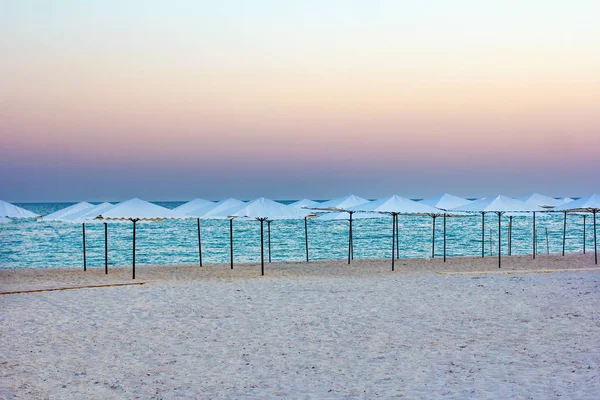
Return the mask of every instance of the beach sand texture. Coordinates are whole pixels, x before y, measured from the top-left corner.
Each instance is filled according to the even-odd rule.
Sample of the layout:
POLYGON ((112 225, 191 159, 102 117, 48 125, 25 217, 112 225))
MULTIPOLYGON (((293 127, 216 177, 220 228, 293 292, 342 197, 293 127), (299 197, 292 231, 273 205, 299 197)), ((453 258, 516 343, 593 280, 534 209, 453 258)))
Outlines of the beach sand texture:
MULTIPOLYGON (((267 264, 265 277, 260 277, 260 266, 256 264, 208 266, 140 266, 137 274, 142 285, 0 295, 0 398, 100 399, 243 398, 557 398, 600 399, 600 271, 594 269, 592 255, 540 256, 534 261, 526 256, 506 257, 500 274, 496 258, 453 258, 448 261, 400 259, 395 273, 390 272, 390 260, 355 260, 350 268, 344 261, 267 264), (556 273, 503 273, 519 271, 572 269, 590 268, 556 273)), ((131 283, 129 267, 113 268, 106 277, 101 267, 89 270, 63 269, 0 270, 1 292, 113 283, 131 283)))

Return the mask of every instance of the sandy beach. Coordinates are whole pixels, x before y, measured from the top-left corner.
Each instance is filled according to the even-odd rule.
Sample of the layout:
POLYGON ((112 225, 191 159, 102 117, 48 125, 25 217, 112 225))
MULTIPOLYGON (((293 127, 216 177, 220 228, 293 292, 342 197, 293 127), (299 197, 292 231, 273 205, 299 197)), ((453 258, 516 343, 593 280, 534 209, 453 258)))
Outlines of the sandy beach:
MULTIPOLYGON (((600 399, 600 270, 594 268, 592 255, 571 254, 564 257, 543 255, 532 261, 530 256, 505 257, 500 271, 495 258, 414 259, 400 259, 391 273, 389 260, 355 260, 350 267, 343 261, 267 264, 264 278, 258 264, 223 265, 139 266, 135 285, 0 295, 1 312, 0 333, 0 398, 48 399, 284 398, 521 398, 542 399, 558 397, 585 399, 600 399)), ((0 292, 6 292, 132 283, 130 267, 111 268, 108 277, 100 266, 84 272, 80 269, 34 269, 0 270, 0 292)))

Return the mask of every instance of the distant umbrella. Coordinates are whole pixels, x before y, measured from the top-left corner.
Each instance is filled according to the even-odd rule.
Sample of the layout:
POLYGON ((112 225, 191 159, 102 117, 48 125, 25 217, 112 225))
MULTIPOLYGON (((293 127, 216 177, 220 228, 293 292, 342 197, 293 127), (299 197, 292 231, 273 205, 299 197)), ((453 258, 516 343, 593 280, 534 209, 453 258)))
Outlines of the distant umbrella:
POLYGON ((13 218, 33 218, 38 217, 38 215, 23 208, 19 207, 7 202, 0 200, 0 217, 13 218))
MULTIPOLYGON (((596 194, 592 194, 573 201, 565 203, 554 208, 555 211, 561 211, 565 212, 565 217, 567 212, 583 212, 592 213, 593 219, 594 241, 595 264, 598 264, 597 243, 596 213, 600 212, 600 195, 596 194)), ((566 219, 565 221, 565 228, 566 226, 566 219)))

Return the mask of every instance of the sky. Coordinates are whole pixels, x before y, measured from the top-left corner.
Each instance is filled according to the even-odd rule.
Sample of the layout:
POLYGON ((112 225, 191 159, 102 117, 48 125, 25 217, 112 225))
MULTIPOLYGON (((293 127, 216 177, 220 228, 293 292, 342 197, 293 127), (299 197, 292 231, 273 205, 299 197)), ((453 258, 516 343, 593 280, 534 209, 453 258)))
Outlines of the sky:
POLYGON ((600 191, 600 1, 528 0, 381 1, 319 0, 122 1, 0 0, 0 199, 18 202, 53 201, 116 201, 134 197, 155 200, 220 199, 224 198, 327 199, 352 193, 373 199, 393 193, 418 199, 445 192, 467 197, 503 195, 518 196, 536 191, 553 196, 579 196, 600 191))

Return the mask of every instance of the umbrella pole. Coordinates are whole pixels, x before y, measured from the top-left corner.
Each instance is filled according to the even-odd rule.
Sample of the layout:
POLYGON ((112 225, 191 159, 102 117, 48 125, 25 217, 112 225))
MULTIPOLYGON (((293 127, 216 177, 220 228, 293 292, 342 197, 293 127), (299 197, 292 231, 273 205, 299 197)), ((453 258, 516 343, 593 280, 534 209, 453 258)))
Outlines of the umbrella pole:
POLYGON ((436 220, 436 216, 432 216, 433 221, 432 228, 432 258, 435 258, 435 231, 436 223, 435 225, 436 220))
POLYGON ((261 276, 264 276, 264 219, 261 218, 260 221, 261 242, 261 276))
POLYGON ((397 218, 395 214, 392 214, 392 271, 396 270, 394 264, 395 260, 395 244, 396 224, 396 218, 397 218))
POLYGON ((201 268, 203 266, 202 259, 202 250, 201 233, 200 218, 197 218, 198 238, 198 242, 199 260, 199 264, 201 268))
POLYGON ((593 213, 593 217, 594 235, 594 241, 595 259, 595 264, 598 264, 597 245, 596 226, 596 210, 594 210, 593 213))
POLYGON ((501 268, 501 215, 503 214, 499 213, 498 214, 498 267, 501 268))
POLYGON ((486 213, 482 212, 482 232, 481 243, 482 241, 481 253, 482 259, 485 255, 485 214, 486 213))
POLYGON ((133 254, 132 273, 132 279, 135 279, 135 275, 136 255, 136 225, 137 219, 134 219, 133 222, 133 254))
POLYGON ((512 242, 511 244, 512 238, 512 222, 513 216, 509 216, 509 220, 508 237, 508 256, 511 256, 512 254, 512 242))
POLYGON ((233 269, 233 220, 234 219, 230 218, 230 257, 231 269, 233 269))
POLYGON ((105 274, 108 274, 108 227, 106 222, 104 222, 105 234, 105 274))
POLYGON ((533 215, 533 242, 533 246, 532 251, 533 259, 537 258, 536 257, 536 234, 535 219, 536 213, 534 210, 533 215))
POLYGON ((399 221, 398 214, 396 214, 395 216, 395 220, 396 238, 395 244, 396 248, 396 259, 399 259, 399 221))
POLYGON ((587 217, 584 213, 583 218, 583 254, 586 254, 586 217, 587 217))
POLYGON ((271 263, 271 236, 270 223, 273 221, 267 220, 268 232, 268 249, 269 263, 271 263))
POLYGON ((350 265, 351 261, 352 240, 352 229, 353 213, 351 212, 348 214, 350 215, 349 220, 349 237, 348 256, 348 265, 350 265))
POLYGON ((306 262, 309 262, 309 251, 308 236, 307 221, 307 217, 305 217, 304 220, 305 238, 306 259, 306 262))
POLYGON ((562 252, 562 256, 566 255, 565 254, 566 235, 566 227, 567 213, 565 210, 564 215, 563 234, 562 252))
POLYGON ((444 213, 443 222, 443 259, 445 263, 446 261, 446 213, 444 213))
POLYGON ((87 269, 86 250, 86 236, 85 223, 82 224, 83 242, 83 257, 84 271, 88 270, 87 269))

